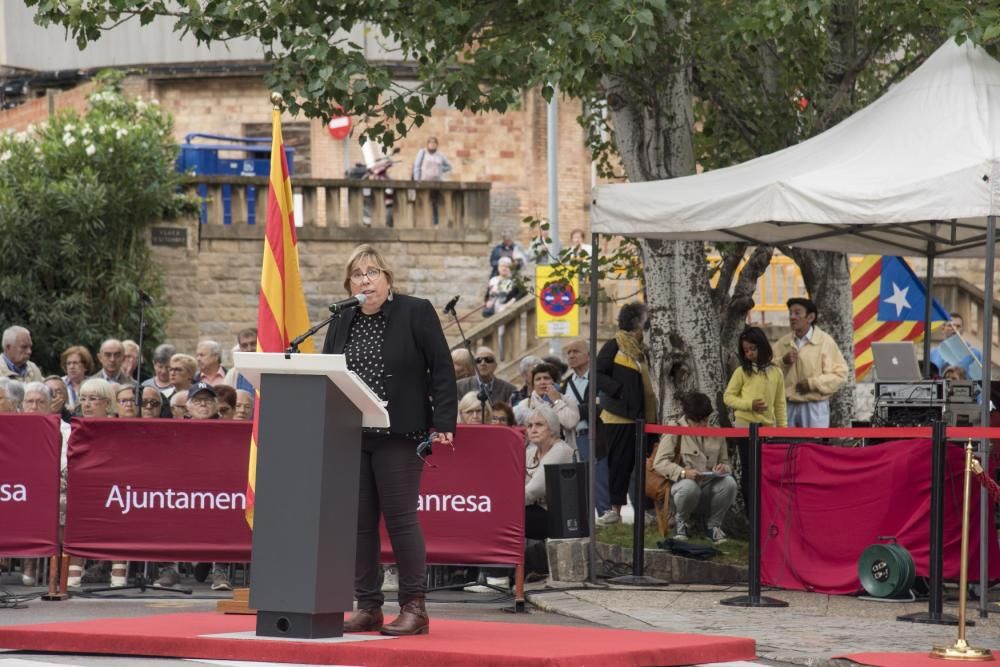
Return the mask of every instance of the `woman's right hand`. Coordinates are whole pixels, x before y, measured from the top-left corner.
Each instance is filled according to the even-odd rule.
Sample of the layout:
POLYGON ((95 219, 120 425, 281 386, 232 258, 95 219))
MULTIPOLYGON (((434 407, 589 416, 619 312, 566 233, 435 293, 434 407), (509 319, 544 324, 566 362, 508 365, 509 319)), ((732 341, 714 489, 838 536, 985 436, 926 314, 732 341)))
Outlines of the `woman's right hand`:
POLYGON ((752 408, 754 412, 759 412, 761 413, 766 412, 767 408, 766 400, 757 398, 759 399, 753 399, 752 404, 752 408))

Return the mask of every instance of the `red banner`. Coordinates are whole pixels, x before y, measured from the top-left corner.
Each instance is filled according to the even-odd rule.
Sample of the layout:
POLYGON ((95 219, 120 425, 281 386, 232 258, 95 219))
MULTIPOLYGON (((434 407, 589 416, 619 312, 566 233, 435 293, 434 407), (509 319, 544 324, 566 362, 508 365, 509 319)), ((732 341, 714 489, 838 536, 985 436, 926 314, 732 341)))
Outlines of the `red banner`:
MULTIPOLYGON (((445 445, 434 445, 434 454, 427 459, 436 467, 425 466, 422 476, 418 514, 424 531, 429 562, 437 564, 513 564, 522 562, 524 545, 524 498, 525 454, 524 435, 518 430, 504 426, 482 425, 461 425, 457 428, 454 450, 445 445)), ((394 562, 390 543, 383 525, 381 537, 382 561, 388 563, 394 562)))
MULTIPOLYGON (((65 552, 91 558, 167 561, 249 561, 251 534, 244 518, 250 422, 100 419, 75 421, 69 449, 69 492, 65 552)), ((422 482, 420 514, 427 544, 428 563, 519 563, 523 552, 523 526, 524 448, 520 433, 505 427, 460 427, 457 432, 455 452, 443 445, 429 458, 437 468, 425 468, 422 482)))
MULTIPOLYGON (((892 536, 912 554, 918 576, 929 576, 931 464, 931 441, 923 439, 894 441, 863 448, 844 448, 810 444, 765 444, 762 451, 761 558, 762 582, 783 588, 849 595, 861 589, 857 564, 864 550, 884 536, 892 536)), ((956 580, 959 574, 964 453, 959 446, 947 447, 944 499, 944 578, 956 580)), ((972 485, 969 571, 979 573, 979 486, 972 485)), ((989 540, 989 568, 991 580, 1000 576, 1000 552, 996 538, 989 540)), ((989 517, 989 535, 995 535, 992 510, 989 517)))
POLYGON ((58 416, 3 414, 0 418, 0 528, 0 554, 7 556, 50 556, 58 553, 60 451, 62 442, 58 416))

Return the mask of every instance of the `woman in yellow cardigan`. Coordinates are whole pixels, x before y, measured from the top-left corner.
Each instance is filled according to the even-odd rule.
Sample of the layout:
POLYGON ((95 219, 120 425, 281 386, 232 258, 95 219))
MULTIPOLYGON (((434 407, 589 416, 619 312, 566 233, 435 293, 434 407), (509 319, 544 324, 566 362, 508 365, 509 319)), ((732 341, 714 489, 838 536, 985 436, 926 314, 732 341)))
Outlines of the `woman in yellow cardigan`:
POLYGON ((762 329, 748 326, 740 335, 738 352, 741 366, 735 370, 724 393, 724 403, 734 410, 734 421, 736 426, 745 426, 751 423, 757 423, 762 425, 783 427, 787 426, 786 404, 783 374, 780 368, 772 363, 773 353, 770 343, 762 329))

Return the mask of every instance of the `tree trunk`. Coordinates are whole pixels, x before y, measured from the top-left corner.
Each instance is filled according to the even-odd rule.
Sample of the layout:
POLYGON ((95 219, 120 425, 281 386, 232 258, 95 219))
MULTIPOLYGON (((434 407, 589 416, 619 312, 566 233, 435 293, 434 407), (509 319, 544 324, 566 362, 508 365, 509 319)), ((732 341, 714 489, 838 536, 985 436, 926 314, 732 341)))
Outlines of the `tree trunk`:
POLYGON ((806 290, 817 306, 819 313, 816 324, 833 337, 844 356, 849 368, 847 381, 831 400, 831 426, 849 426, 854 413, 855 401, 854 355, 853 338, 854 334, 852 296, 848 256, 842 253, 788 248, 783 251, 794 259, 801 270, 806 290))

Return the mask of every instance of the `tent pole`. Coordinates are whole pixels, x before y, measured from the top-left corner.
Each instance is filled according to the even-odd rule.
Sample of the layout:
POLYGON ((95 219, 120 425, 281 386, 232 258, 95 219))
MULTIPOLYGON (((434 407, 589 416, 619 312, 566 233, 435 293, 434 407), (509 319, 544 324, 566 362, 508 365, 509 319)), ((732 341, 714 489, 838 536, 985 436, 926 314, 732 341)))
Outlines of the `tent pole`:
MULTIPOLYGON (((994 284, 996 229, 996 215, 987 216, 986 255, 983 318, 984 316, 983 337, 983 362, 981 404, 981 426, 986 427, 990 426, 990 409, 992 393, 992 351, 994 284)), ((979 617, 985 619, 988 615, 988 541, 997 537, 989 535, 989 513, 991 505, 986 488, 981 488, 980 497, 980 576, 979 617)), ((989 471, 990 452, 991 440, 985 437, 981 442, 980 451, 980 459, 985 470, 989 471)))
POLYGON ((597 459, 596 455, 597 437, 597 376, 596 367, 597 361, 598 315, 599 308, 598 295, 598 259, 600 235, 594 232, 591 239, 590 268, 590 294, 589 349, 590 361, 588 369, 588 431, 587 435, 589 439, 588 456, 589 501, 588 506, 589 543, 588 548, 589 578, 590 583, 597 583, 597 557, 595 516, 597 479, 597 459))
POLYGON ((931 343, 931 334, 934 294, 933 289, 936 246, 935 242, 930 242, 928 246, 925 285, 924 333, 923 345, 924 375, 928 380, 932 378, 930 367, 931 343))

